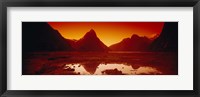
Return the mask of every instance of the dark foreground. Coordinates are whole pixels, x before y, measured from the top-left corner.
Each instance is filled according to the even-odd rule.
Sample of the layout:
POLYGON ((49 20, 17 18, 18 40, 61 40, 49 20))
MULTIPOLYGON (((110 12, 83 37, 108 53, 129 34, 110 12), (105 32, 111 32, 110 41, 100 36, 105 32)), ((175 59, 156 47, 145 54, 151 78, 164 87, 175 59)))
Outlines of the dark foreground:
POLYGON ((23 55, 23 59, 22 72, 23 75, 178 75, 178 54, 176 53, 162 52, 111 52, 107 53, 97 52, 35 52, 33 53, 27 53, 23 55))

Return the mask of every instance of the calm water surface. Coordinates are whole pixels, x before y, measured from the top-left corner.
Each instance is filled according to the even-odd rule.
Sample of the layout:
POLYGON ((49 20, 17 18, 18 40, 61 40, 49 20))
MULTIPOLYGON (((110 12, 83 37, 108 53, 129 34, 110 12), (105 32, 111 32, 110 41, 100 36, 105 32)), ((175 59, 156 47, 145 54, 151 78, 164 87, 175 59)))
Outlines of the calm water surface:
POLYGON ((121 64, 116 63, 110 64, 112 63, 107 64, 103 64, 93 65, 92 64, 88 65, 77 63, 73 64, 66 64, 64 68, 62 69, 74 71, 76 73, 83 75, 121 75, 125 74, 128 75, 132 75, 149 74, 162 74, 162 72, 153 67, 147 66, 140 66, 136 64, 136 65, 121 64))

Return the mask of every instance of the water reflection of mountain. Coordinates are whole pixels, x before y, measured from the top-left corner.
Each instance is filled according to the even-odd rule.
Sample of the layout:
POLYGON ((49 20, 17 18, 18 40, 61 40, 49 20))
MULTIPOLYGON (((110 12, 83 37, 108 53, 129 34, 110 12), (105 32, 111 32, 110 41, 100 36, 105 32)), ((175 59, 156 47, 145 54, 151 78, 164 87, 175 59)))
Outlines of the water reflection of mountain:
POLYGON ((111 75, 125 75, 122 73, 123 72, 119 70, 115 68, 116 69, 107 69, 103 71, 102 70, 102 74, 111 75))
POLYGON ((118 71, 122 71, 123 74, 128 74, 132 75, 137 74, 151 74, 149 75, 155 74, 156 69, 161 72, 162 72, 163 75, 177 75, 178 73, 178 58, 176 53, 171 53, 167 52, 163 53, 158 52, 156 53, 143 53, 145 52, 139 53, 109 53, 103 54, 99 52, 100 53, 83 52, 85 53, 76 52, 72 53, 53 52, 51 53, 47 52, 43 52, 41 53, 30 53, 29 57, 25 61, 24 65, 25 63, 26 68, 23 72, 27 75, 30 74, 40 74, 44 75, 51 74, 60 74, 58 75, 64 74, 68 75, 70 74, 91 75, 101 75, 103 70, 113 70, 117 67, 116 73, 118 69, 118 71), (71 73, 74 71, 76 73, 71 73))
POLYGON ((85 63, 78 64, 82 66, 76 67, 76 69, 81 68, 83 67, 85 69, 79 72, 82 74, 91 75, 131 75, 129 74, 136 75, 147 75, 162 74, 162 72, 157 68, 153 66, 150 66, 142 64, 143 65, 139 64, 130 64, 114 63, 103 64, 96 62, 89 62, 85 63), (88 72, 89 73, 84 73, 84 72, 88 72))
POLYGON ((134 69, 139 69, 137 68, 142 67, 138 64, 134 64, 130 66, 134 69))
POLYGON ((95 62, 88 62, 80 64, 83 66, 85 70, 91 74, 94 74, 96 70, 100 64, 101 63, 95 62))

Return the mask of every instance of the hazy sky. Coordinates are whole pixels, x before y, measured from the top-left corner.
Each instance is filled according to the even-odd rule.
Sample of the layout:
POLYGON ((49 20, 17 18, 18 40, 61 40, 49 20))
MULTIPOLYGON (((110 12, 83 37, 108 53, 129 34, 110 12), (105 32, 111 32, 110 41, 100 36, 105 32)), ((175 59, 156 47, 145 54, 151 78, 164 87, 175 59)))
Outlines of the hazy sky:
POLYGON ((116 43, 120 42, 122 39, 130 37, 134 34, 136 34, 140 36, 143 36, 152 37, 161 32, 164 24, 163 22, 49 22, 49 23, 52 27, 60 32, 62 36, 68 39, 77 39, 77 40, 83 37, 86 33, 92 29, 96 32, 97 36, 105 45, 109 46, 116 43))

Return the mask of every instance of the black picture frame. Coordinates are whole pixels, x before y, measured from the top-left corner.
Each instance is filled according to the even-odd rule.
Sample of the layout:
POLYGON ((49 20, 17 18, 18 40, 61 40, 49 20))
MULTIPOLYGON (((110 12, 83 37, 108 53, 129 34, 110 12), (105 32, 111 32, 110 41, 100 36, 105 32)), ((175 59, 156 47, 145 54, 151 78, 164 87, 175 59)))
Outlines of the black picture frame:
POLYGON ((0 93, 1 97, 87 97, 85 96, 91 97, 95 96, 98 97, 102 96, 109 97, 117 96, 118 97, 199 97, 200 95, 199 87, 200 69, 198 57, 200 53, 198 50, 200 45, 199 46, 200 36, 199 32, 200 30, 200 0, 1 0, 0 3, 0 58, 0 93), (76 90, 60 91, 52 90, 54 91, 47 90, 43 91, 37 90, 38 91, 22 90, 7 90, 7 35, 7 7, 67 7, 65 6, 82 7, 89 7, 87 6, 94 7, 193 7, 193 21, 194 25, 193 29, 194 29, 193 35, 194 51, 193 53, 194 57, 193 61, 194 63, 194 70, 193 74, 194 88, 193 90, 145 90, 116 90, 118 91, 112 90, 76 90))

